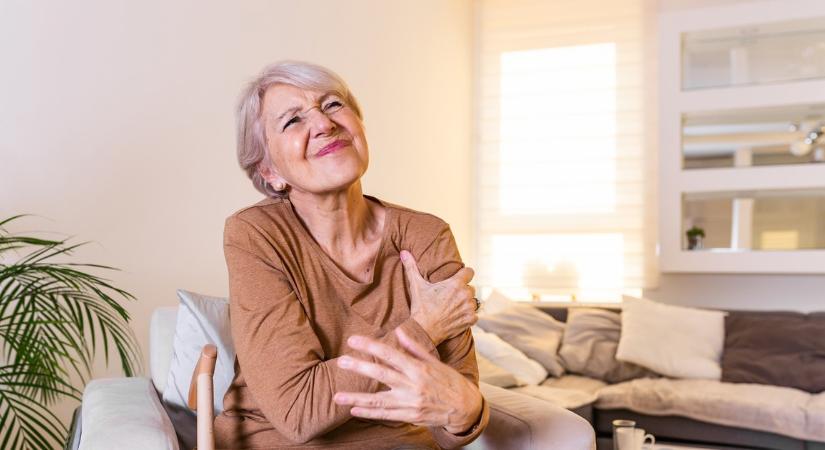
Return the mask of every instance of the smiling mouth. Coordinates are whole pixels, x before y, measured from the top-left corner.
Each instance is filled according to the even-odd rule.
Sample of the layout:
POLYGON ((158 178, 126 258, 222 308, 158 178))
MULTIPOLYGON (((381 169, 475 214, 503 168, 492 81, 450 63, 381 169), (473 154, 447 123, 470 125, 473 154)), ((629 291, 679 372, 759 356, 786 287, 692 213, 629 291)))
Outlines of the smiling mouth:
POLYGON ((318 152, 316 153, 316 157, 320 157, 334 152, 351 144, 349 140, 340 139, 331 143, 324 147, 318 152))

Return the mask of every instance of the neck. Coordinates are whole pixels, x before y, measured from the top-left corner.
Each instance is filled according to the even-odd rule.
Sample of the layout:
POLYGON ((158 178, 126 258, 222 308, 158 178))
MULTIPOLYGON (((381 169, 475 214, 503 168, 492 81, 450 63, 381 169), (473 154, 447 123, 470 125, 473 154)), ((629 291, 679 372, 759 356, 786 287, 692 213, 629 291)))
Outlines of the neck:
POLYGON ((290 200, 298 216, 316 241, 324 248, 335 252, 352 250, 371 240, 376 233, 380 233, 380 226, 375 210, 363 196, 360 180, 354 183, 345 190, 322 194, 314 194, 295 190, 290 193, 290 200))

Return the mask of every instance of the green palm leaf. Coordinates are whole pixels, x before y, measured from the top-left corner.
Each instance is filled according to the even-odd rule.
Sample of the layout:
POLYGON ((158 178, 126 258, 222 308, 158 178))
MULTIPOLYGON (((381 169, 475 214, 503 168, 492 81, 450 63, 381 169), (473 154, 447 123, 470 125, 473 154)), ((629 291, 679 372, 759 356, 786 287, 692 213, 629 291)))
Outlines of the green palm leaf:
POLYGON ((80 399, 81 391, 66 381, 75 378, 85 384, 92 372, 92 365, 99 347, 108 365, 110 350, 116 352, 125 376, 132 376, 140 371, 140 351, 133 333, 128 326, 130 316, 121 302, 135 300, 131 294, 112 285, 110 281, 89 271, 117 270, 103 265, 53 262, 55 258, 68 257, 73 250, 86 243, 69 244, 64 240, 52 240, 9 234, 3 226, 23 216, 14 216, 0 222, 0 354, 4 365, 0 366, 0 449, 50 449, 63 445, 68 431, 49 407, 62 398, 80 399), (20 257, 10 264, 11 252, 20 257))

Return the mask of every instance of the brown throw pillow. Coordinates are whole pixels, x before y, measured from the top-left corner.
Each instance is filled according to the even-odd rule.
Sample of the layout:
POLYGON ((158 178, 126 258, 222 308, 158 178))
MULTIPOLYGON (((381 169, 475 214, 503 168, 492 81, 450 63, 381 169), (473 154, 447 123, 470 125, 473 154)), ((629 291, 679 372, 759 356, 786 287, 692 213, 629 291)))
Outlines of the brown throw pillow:
POLYGON ((577 307, 568 309, 568 316, 559 354, 563 364, 568 372, 579 374, 602 380, 609 383, 617 383, 635 378, 650 377, 659 377, 655 373, 635 364, 619 361, 615 358, 621 331, 621 317, 618 312, 602 309, 577 307))
POLYGON ((724 350, 721 363, 722 369, 722 381, 740 383, 753 383, 792 387, 812 393, 825 392, 825 313, 807 314, 792 312, 739 312, 733 311, 725 319, 726 334, 724 350))

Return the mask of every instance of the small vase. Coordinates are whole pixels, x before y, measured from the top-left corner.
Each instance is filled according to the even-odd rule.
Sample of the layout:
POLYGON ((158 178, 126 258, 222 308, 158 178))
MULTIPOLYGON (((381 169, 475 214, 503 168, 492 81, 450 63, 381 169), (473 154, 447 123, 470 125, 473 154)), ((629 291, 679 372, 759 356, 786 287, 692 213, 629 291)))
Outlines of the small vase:
POLYGON ((688 236, 688 249, 691 250, 695 250, 702 249, 703 247, 702 237, 700 236, 688 236))

